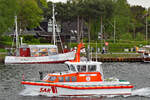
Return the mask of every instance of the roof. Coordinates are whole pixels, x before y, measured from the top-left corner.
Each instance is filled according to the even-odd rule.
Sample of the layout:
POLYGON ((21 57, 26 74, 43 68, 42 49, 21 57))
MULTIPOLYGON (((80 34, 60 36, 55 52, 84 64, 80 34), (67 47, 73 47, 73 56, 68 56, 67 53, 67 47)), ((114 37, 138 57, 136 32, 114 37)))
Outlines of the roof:
POLYGON ((70 61, 64 63, 68 64, 72 64, 79 65, 77 64, 83 65, 87 64, 88 65, 92 65, 93 64, 98 65, 102 64, 102 62, 90 61, 86 61, 74 62, 68 62, 70 61))
POLYGON ((30 49, 31 48, 57 48, 57 46, 55 45, 28 45, 30 49))

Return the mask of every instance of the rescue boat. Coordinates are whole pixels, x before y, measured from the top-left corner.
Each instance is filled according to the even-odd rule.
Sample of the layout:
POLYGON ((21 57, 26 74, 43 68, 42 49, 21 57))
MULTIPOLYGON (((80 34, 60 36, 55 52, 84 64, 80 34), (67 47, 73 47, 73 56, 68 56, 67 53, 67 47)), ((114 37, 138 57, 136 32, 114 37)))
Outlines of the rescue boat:
POLYGON ((80 61, 80 48, 78 48, 84 45, 81 42, 78 46, 77 52, 76 55, 76 59, 73 61, 71 61, 65 62, 66 67, 67 65, 68 71, 64 72, 60 72, 52 73, 47 74, 43 79, 39 81, 24 80, 20 83, 27 89, 30 89, 30 93, 31 92, 41 95, 52 96, 58 97, 56 96, 83 96, 102 95, 102 96, 109 95, 131 95, 131 91, 133 87, 129 82, 125 80, 121 80, 114 78, 110 78, 104 79, 103 71, 102 68, 102 64, 101 62, 91 61, 80 61))

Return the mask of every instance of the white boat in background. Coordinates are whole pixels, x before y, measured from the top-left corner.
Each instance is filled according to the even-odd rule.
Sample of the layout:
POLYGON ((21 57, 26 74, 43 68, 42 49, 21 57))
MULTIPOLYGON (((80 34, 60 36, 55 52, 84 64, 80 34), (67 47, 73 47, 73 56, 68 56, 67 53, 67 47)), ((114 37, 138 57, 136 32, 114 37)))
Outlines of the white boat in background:
POLYGON ((33 64, 38 63, 38 64, 59 63, 64 63, 66 61, 73 60, 75 57, 75 51, 71 51, 66 53, 58 53, 58 50, 56 45, 28 45, 20 47, 18 51, 20 53, 13 56, 6 56, 5 59, 5 64, 33 64))
POLYGON ((145 51, 143 53, 143 61, 146 62, 150 62, 150 45, 147 45, 143 47, 145 51))
POLYGON ((47 74, 44 78, 38 81, 26 80, 24 79, 21 83, 25 88, 27 90, 25 94, 34 93, 40 95, 55 97, 64 96, 84 96, 103 95, 101 96, 110 95, 131 95, 131 91, 133 87, 128 81, 124 80, 120 80, 116 78, 108 78, 104 79, 104 77, 101 62, 87 61, 80 61, 80 51, 79 47, 83 46, 80 44, 79 43, 76 55, 76 59, 74 61, 66 62, 65 61, 65 65, 68 67, 68 71, 64 72, 59 72, 51 73, 47 74))
MULTIPOLYGON (((73 60, 75 57, 75 51, 71 51, 63 53, 59 53, 58 51, 58 47, 54 44, 56 44, 55 41, 56 41, 55 38, 56 37, 55 30, 55 23, 56 25, 54 10, 54 5, 53 8, 53 35, 54 45, 23 45, 23 44, 22 42, 20 46, 19 41, 17 25, 17 17, 15 17, 15 23, 16 27, 15 32, 15 41, 16 45, 15 54, 14 52, 12 56, 12 54, 5 57, 4 63, 7 64, 32 64, 39 63, 37 64, 50 63, 64 63, 62 62, 73 60)), ((61 44, 62 46, 62 43, 61 44)))
POLYGON ((140 48, 139 47, 138 53, 140 53, 142 57, 144 62, 150 62, 150 45, 146 45, 144 46, 140 48))

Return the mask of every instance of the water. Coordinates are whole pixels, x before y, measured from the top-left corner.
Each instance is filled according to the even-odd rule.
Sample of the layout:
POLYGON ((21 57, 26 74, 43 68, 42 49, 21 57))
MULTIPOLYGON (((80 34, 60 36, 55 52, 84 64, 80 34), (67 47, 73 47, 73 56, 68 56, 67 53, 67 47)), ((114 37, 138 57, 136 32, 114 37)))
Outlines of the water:
POLYGON ((20 83, 22 79, 22 75, 24 74, 25 79, 31 79, 35 80, 39 79, 39 71, 47 72, 59 71, 63 71, 67 69, 66 68, 63 64, 55 64, 57 65, 51 64, 43 64, 19 65, 6 65, 0 64, 0 100, 150 100, 150 63, 103 63, 103 69, 105 77, 105 78, 110 77, 115 77, 121 79, 130 81, 134 86, 134 88, 131 96, 123 97, 125 96, 116 96, 102 97, 98 96, 84 97, 60 97, 54 98, 43 96, 39 96, 31 92, 32 96, 24 96, 19 94, 22 93, 24 89, 20 83))

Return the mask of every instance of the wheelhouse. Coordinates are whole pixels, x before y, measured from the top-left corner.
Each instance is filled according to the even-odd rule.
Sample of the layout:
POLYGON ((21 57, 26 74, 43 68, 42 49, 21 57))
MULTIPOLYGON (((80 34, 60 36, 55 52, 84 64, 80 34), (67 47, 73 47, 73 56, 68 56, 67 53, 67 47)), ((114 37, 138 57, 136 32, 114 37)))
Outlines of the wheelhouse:
POLYGON ((93 82, 102 81, 103 79, 103 71, 101 65, 103 63, 99 62, 65 62, 65 64, 68 68, 68 71, 67 72, 53 73, 47 75, 43 80, 47 82, 93 82))
POLYGON ((26 57, 34 57, 47 56, 54 55, 58 54, 58 49, 56 45, 24 45, 26 46, 21 46, 19 50, 20 53, 19 56, 26 57))
POLYGON ((99 72, 103 73, 102 67, 101 64, 103 63, 99 62, 66 62, 65 64, 67 65, 69 73, 70 72, 99 72))

